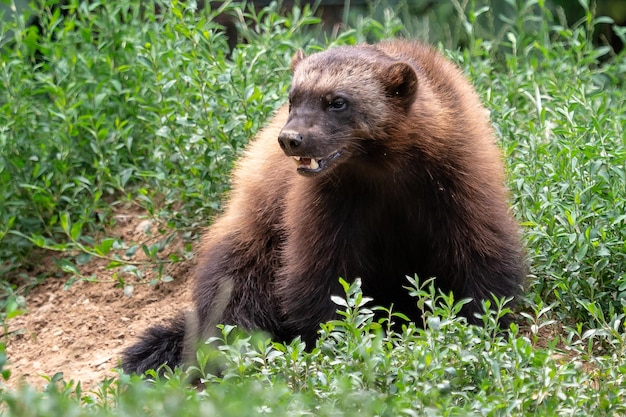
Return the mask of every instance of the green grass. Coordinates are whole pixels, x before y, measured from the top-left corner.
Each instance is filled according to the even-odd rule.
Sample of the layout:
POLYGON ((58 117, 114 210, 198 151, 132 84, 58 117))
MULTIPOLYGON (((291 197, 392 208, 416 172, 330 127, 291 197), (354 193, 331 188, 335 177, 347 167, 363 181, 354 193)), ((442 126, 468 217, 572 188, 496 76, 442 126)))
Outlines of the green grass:
MULTIPOLYGON (((513 208, 523 228, 530 265, 529 284, 510 335, 504 338, 495 328, 493 315, 484 316, 485 328, 468 327, 455 314, 460 305, 422 284, 410 284, 426 313, 424 331, 408 324, 402 332, 385 332, 388 322, 375 322, 356 285, 346 289, 345 319, 324 325, 318 347, 307 353, 297 341, 285 346, 262 338, 233 337, 231 327, 223 330, 229 342, 199 360, 220 361, 220 376, 204 371, 205 390, 189 388, 181 371, 150 383, 126 376, 104 382, 98 390, 84 393, 79 383, 55 377, 43 393, 27 386, 15 392, 0 388, 0 414, 8 416, 154 416, 327 415, 391 416, 626 415, 626 333, 624 327, 626 296, 626 55, 614 56, 607 48, 591 45, 592 30, 602 20, 589 11, 577 25, 567 26, 541 2, 515 2, 513 17, 500 18, 493 10, 476 6, 456 15, 459 29, 452 35, 466 47, 444 52, 467 72, 489 109, 507 160, 513 208)), ((410 33, 415 29, 388 10, 379 20, 360 18, 335 38, 323 36, 309 10, 297 8, 284 15, 273 5, 257 14, 227 1, 220 10, 192 11, 192 3, 161 4, 161 15, 133 0, 103 3, 70 2, 67 18, 47 6, 39 8, 44 28, 38 35, 22 21, 6 21, 1 28, 0 103, 0 260, 2 324, 25 310, 24 287, 41 280, 33 266, 41 250, 59 252, 56 273, 67 272, 77 280, 80 265, 95 257, 105 258, 118 273, 119 286, 125 288, 129 276, 141 277, 145 269, 156 269, 158 280, 169 280, 167 265, 185 260, 190 253, 164 251, 178 235, 190 243, 219 208, 233 159, 287 95, 289 57, 300 46, 311 52, 335 43, 351 43, 410 33), (160 227, 157 241, 131 243, 108 235, 117 206, 140 206, 160 227), (241 41, 229 56, 226 39, 214 17, 224 11, 239 21, 241 41), (135 261, 139 251, 147 255, 147 261, 135 261)), ((10 379, 3 345, 0 341, 0 370, 10 379)))

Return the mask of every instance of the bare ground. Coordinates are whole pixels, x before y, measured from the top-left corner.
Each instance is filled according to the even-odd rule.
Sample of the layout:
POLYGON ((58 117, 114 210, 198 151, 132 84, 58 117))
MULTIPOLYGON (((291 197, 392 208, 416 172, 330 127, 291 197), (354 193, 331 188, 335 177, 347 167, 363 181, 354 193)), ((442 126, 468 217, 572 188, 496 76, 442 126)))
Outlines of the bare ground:
MULTIPOLYGON (((152 286, 145 283, 156 276, 155 271, 147 270, 144 284, 135 284, 132 296, 126 296, 122 288, 116 286, 112 277, 115 270, 105 268, 107 261, 94 260, 79 268, 84 276, 96 276, 100 282, 76 282, 67 289, 63 289, 69 277, 47 279, 32 290, 27 296, 26 313, 9 321, 7 348, 8 368, 13 373, 5 384, 14 389, 24 382, 40 388, 47 384, 46 376, 50 377, 62 371, 65 381, 81 382, 83 389, 93 388, 106 377, 114 377, 122 350, 133 343, 146 328, 190 307, 188 288, 195 260, 191 259, 171 265, 167 273, 175 279, 152 286)), ((117 213, 118 221, 112 236, 120 236, 126 243, 155 240, 159 235, 153 233, 157 228, 137 212, 117 213)), ((41 264, 52 264, 49 258, 59 255, 48 251, 41 260, 41 264)), ((168 248, 172 250, 180 249, 184 244, 175 240, 168 248)))

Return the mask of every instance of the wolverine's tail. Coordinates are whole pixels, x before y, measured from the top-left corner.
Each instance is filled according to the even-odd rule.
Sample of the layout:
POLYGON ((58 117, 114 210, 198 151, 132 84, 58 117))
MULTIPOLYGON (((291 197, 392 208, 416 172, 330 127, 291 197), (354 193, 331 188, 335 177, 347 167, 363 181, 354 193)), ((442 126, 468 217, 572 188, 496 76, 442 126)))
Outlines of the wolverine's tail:
POLYGON ((125 373, 136 373, 140 375, 150 369, 158 370, 163 365, 167 365, 172 369, 182 364, 185 338, 185 319, 182 314, 166 324, 154 326, 150 328, 141 336, 139 341, 122 352, 122 368, 125 373))

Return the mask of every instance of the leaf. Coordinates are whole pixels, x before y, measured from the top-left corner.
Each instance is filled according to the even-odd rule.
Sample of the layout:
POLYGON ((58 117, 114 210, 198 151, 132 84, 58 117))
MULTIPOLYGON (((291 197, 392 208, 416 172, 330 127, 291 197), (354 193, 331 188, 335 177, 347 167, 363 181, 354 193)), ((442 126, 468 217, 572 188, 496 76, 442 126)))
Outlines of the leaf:
POLYGON ((72 241, 77 241, 80 237, 83 225, 81 222, 77 222, 72 225, 70 232, 70 237, 72 241))
POLYGON ((132 258, 136 253, 139 248, 139 245, 135 244, 131 246, 126 250, 125 255, 126 258, 132 258))
POLYGON ((96 245, 94 248, 95 252, 99 255, 104 256, 108 255, 115 241, 115 239, 111 238, 106 238, 101 241, 100 245, 96 245))
POLYGON ((133 295, 134 291, 134 286, 132 285, 126 285, 124 288, 123 292, 126 297, 130 297, 133 295))
POLYGON ((79 276, 81 275, 79 270, 76 265, 65 259, 63 259, 57 263, 59 266, 64 272, 73 274, 79 276))
POLYGON ((94 256, 90 253, 86 252, 82 252, 75 258, 78 265, 84 265, 88 263, 93 257, 94 256))
POLYGON ((66 212, 62 212, 59 216, 59 218, 60 224, 62 228, 67 234, 71 236, 70 229, 71 226, 69 214, 66 212))
POLYGON ((5 320, 7 321, 11 319, 19 316, 24 314, 25 312, 26 311, 18 308, 14 309, 11 309, 7 308, 5 320))
POLYGON ((339 282, 343 289, 345 294, 348 294, 350 289, 350 285, 345 279, 341 278, 339 278, 339 282))
POLYGON ((125 265, 125 263, 121 261, 113 260, 115 261, 111 261, 107 264, 106 269, 112 269, 120 267, 125 265))
POLYGON ((331 298, 332 301, 336 304, 342 307, 347 308, 349 307, 348 304, 345 299, 339 296, 332 295, 331 298))
POLYGON ((40 235, 31 235, 33 236, 29 237, 29 240, 38 247, 43 248, 47 246, 46 241, 44 237, 40 235))
POLYGON ((54 376, 50 379, 50 383, 46 389, 48 391, 51 385, 60 381, 63 380, 64 374, 63 372, 58 372, 53 375, 54 376))

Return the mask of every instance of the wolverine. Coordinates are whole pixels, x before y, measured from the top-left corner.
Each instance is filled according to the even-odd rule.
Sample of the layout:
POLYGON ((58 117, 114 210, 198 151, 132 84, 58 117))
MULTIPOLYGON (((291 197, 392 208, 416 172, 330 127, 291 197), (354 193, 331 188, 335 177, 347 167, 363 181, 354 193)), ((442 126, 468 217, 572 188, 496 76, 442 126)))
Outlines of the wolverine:
POLYGON ((375 305, 390 307, 419 322, 421 313, 405 288, 407 276, 432 277, 437 288, 460 299, 471 299, 460 312, 471 323, 478 323, 483 301, 497 297, 515 297, 522 287, 525 271, 519 228, 509 209, 503 159, 489 122, 489 114, 460 70, 431 47, 410 40, 394 40, 371 45, 343 46, 306 56, 300 50, 291 61, 292 80, 288 104, 281 108, 269 125, 249 145, 233 173, 232 190, 224 212, 215 221, 204 238, 195 277, 193 321, 179 317, 164 325, 151 327, 136 344, 123 351, 122 370, 139 373, 164 365, 179 366, 193 343, 207 337, 219 323, 236 325, 245 330, 263 330, 277 340, 288 341, 299 336, 310 346, 314 345, 320 323, 337 317, 331 295, 342 295, 339 277, 351 281, 360 277, 364 294, 373 298, 375 305))

